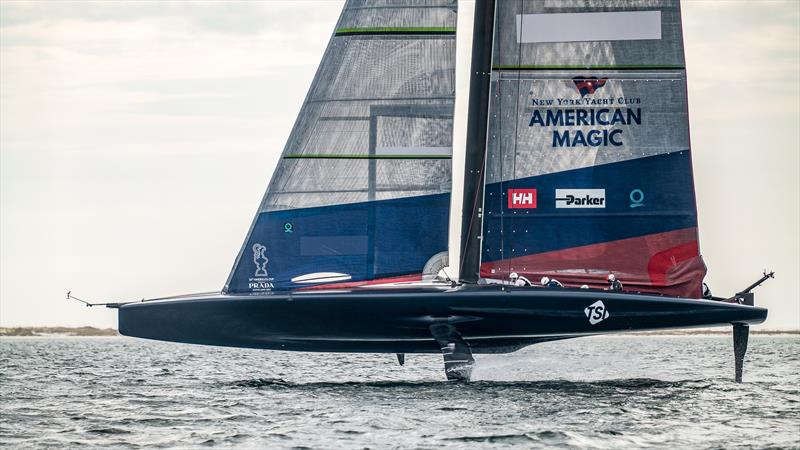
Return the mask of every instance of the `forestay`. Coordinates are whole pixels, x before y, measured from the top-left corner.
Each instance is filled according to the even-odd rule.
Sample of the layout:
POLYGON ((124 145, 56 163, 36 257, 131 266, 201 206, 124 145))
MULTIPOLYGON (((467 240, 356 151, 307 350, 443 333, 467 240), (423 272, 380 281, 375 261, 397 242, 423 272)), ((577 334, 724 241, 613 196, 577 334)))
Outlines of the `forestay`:
POLYGON ((456 1, 452 0, 348 0, 345 6, 260 207, 224 290, 230 293, 256 293, 317 286, 352 285, 389 281, 419 279, 426 264, 436 255, 447 250, 452 142, 452 122, 454 98, 456 1))
POLYGON ((481 258, 481 277, 505 280, 514 271, 533 279, 548 275, 574 287, 584 284, 601 287, 608 273, 614 273, 630 289, 699 298, 705 267, 699 254, 696 207, 691 165, 683 43, 678 0, 510 0, 497 2, 495 24, 481 258))

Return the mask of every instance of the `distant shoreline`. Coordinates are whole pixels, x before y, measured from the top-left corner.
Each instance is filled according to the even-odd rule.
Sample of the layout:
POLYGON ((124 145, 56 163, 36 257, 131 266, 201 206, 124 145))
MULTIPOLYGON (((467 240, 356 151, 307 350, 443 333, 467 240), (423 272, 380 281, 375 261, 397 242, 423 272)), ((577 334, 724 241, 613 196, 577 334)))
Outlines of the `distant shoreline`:
MULTIPOLYGON (((0 337, 107 337, 120 336, 117 330, 112 328, 98 328, 86 326, 82 327, 0 327, 0 337)), ((638 336, 688 336, 711 335, 731 335, 731 329, 691 329, 687 330, 668 330, 619 333, 615 336, 627 335, 638 336)), ((769 330, 751 329, 751 335, 800 335, 800 330, 769 330)))
MULTIPOLYGON (((689 336, 694 335, 731 335, 732 331, 731 328, 721 328, 719 329, 705 330, 701 329, 673 330, 651 331, 644 331, 624 333, 628 335, 637 335, 641 336, 654 335, 685 335, 689 336)), ((763 335, 767 336, 774 335, 800 335, 800 330, 761 330, 750 328, 750 335, 763 335)))
POLYGON ((105 336, 119 336, 118 330, 111 328, 100 328, 85 326, 83 327, 0 327, 0 337, 82 337, 105 336))

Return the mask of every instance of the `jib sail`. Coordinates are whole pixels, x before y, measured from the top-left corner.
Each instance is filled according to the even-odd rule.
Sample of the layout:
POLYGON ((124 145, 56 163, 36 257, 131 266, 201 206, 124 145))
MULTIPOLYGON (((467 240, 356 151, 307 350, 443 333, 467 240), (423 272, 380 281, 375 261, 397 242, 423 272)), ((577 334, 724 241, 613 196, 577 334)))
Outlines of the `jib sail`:
POLYGON ((573 286, 587 284, 598 288, 610 272, 625 282, 625 288, 698 298, 706 268, 699 254, 697 220, 690 151, 686 85, 679 0, 590 0, 583 2, 564 0, 517 0, 497 2, 492 62, 480 274, 483 278, 506 279, 512 271, 534 280, 546 275, 573 286))
POLYGON ((275 172, 224 290, 231 293, 254 293, 343 283, 360 284, 390 280, 419 278, 426 264, 436 255, 447 250, 452 143, 452 122, 454 98, 456 5, 452 0, 402 0, 387 2, 348 0, 343 10, 275 172))

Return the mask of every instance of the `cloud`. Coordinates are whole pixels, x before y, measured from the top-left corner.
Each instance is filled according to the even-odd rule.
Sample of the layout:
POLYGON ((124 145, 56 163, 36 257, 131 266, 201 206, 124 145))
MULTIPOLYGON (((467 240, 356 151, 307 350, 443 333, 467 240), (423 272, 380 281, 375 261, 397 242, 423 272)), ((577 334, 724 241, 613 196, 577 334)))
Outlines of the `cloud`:
POLYGON ((694 105, 702 103, 708 106, 695 109, 694 119, 724 123, 738 122, 740 126, 759 126, 753 121, 741 120, 744 110, 754 117, 796 117, 800 98, 800 2, 714 2, 683 2, 683 20, 686 46, 687 70, 689 79, 690 101, 694 105), (738 108, 730 108, 732 102, 742 106, 738 108))
POLYGON ((294 97, 284 98, 280 86, 310 79, 330 35, 340 2, 309 3, 318 8, 294 7, 288 2, 263 4, 231 4, 231 12, 221 13, 222 4, 173 2, 164 5, 152 2, 50 3, 3 3, 4 26, 0 30, 0 99, 0 125, 3 129, 3 152, 16 151, 19 143, 46 138, 60 142, 50 152, 69 147, 103 148, 104 153, 119 147, 97 144, 123 134, 132 127, 144 130, 131 136, 128 141, 150 142, 157 149, 159 139, 176 140, 168 130, 195 126, 197 131, 183 134, 182 140, 188 142, 209 139, 209 133, 242 118, 285 121, 286 111, 278 113, 266 106, 273 102, 285 102, 287 111, 297 111, 301 101, 294 97), (250 33, 226 32, 225 19, 216 22, 211 19, 223 13, 237 18, 249 11, 251 17, 271 16, 275 26, 264 26, 250 33))
POLYGON ((259 34, 266 30, 281 32, 291 32, 306 23, 314 23, 328 16, 331 9, 340 11, 343 1, 329 0, 304 0, 299 8, 297 0, 274 0, 267 2, 233 1, 219 2, 190 2, 179 0, 153 2, 143 1, 3 1, 0 17, 0 28, 20 26, 56 20, 68 20, 88 22, 117 24, 127 22, 138 22, 154 19, 178 19, 185 22, 188 28, 198 33, 211 32, 238 35, 250 35, 259 34))

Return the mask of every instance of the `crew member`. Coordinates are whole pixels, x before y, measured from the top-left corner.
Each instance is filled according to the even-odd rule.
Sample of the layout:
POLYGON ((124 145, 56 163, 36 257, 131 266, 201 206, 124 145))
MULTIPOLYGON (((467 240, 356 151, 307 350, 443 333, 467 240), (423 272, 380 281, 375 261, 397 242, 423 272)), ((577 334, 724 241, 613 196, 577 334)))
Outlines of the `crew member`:
POLYGON ((713 295, 711 291, 709 286, 704 282, 702 284, 702 298, 710 300, 713 299, 713 295))
POLYGON ((612 291, 621 292, 623 291, 623 287, 622 283, 618 280, 617 280, 615 274, 611 273, 607 276, 607 280, 609 284, 609 290, 612 291))
POLYGON ((512 272, 509 276, 511 281, 514 286, 532 286, 532 283, 525 277, 519 276, 516 272, 512 272))
POLYGON ((546 277, 542 277, 541 281, 541 285, 546 287, 553 288, 562 288, 564 287, 562 283, 555 279, 549 279, 551 278, 544 276, 546 277))

